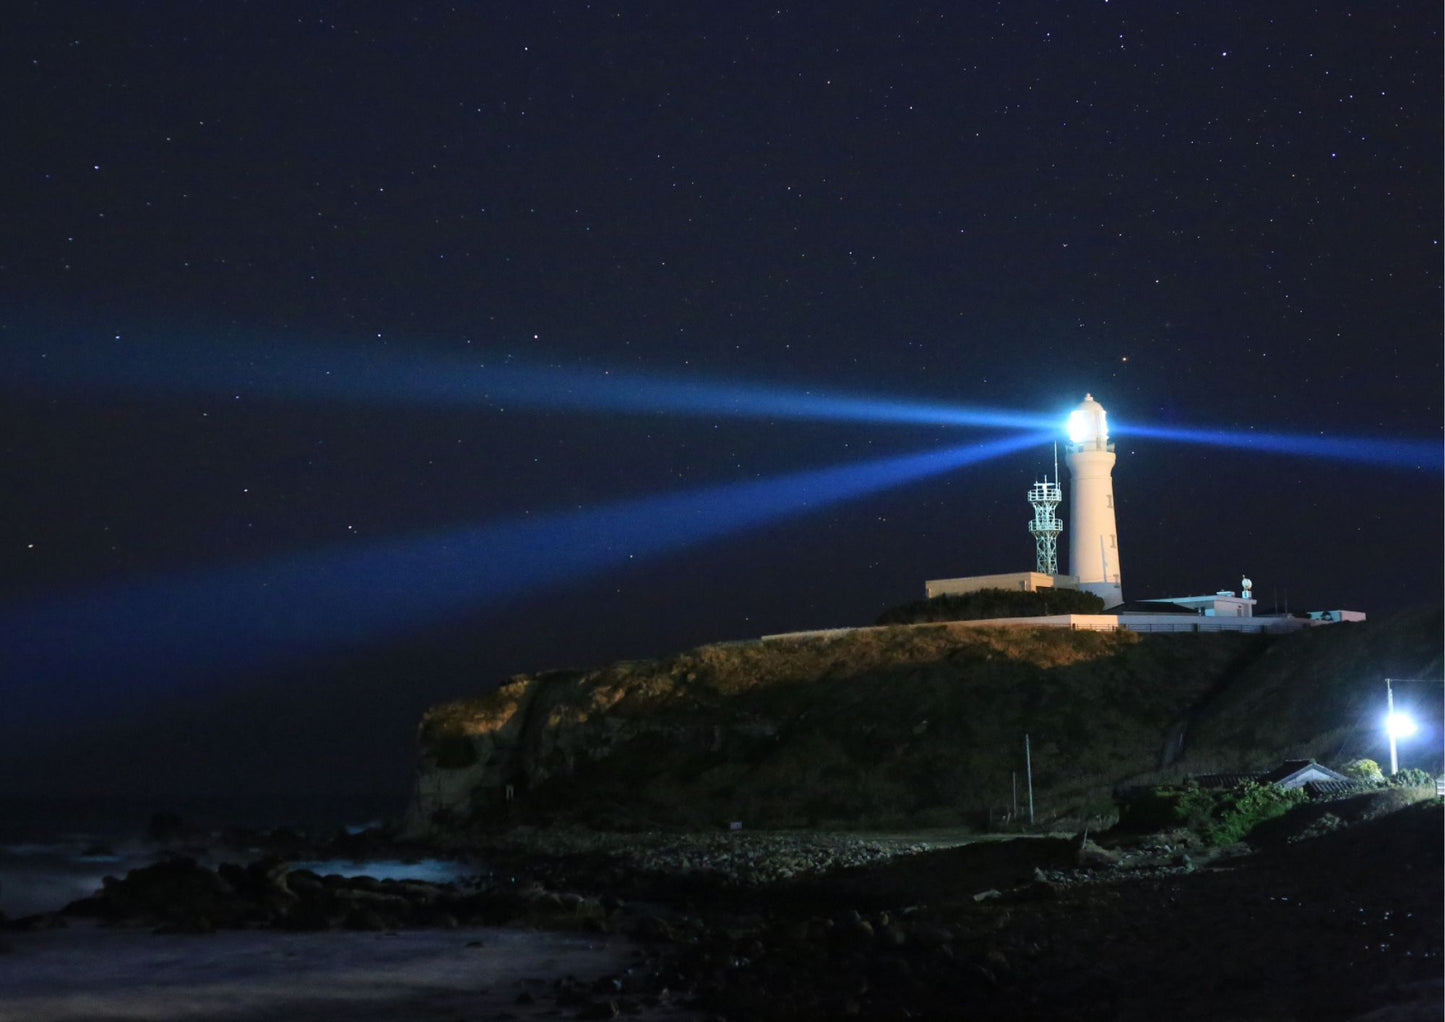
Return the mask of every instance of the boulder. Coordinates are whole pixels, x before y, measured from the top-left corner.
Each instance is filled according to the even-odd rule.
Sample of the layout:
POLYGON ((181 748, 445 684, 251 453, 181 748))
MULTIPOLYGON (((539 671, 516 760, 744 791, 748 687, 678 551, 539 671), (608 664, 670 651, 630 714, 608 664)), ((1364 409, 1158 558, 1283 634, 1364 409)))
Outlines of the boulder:
POLYGON ((1105 849, 1090 839, 1084 837, 1075 855, 1076 862, 1081 869, 1099 869, 1112 868, 1118 864, 1121 857, 1119 852, 1111 849, 1105 849))

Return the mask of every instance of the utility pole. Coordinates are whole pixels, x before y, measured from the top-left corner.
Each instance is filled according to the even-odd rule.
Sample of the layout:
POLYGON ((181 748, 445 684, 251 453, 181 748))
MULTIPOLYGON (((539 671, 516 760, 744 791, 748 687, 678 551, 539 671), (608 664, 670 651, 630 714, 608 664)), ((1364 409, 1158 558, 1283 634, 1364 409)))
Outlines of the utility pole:
POLYGON ((1024 737, 1026 768, 1027 792, 1029 819, 1030 827, 1035 823, 1031 766, 1031 756, 1029 736, 1026 732, 1024 737))
POLYGON ((1396 728, 1394 712, 1391 679, 1386 678, 1387 694, 1387 709, 1386 728, 1389 738, 1390 762, 1391 768, 1390 773, 1392 777, 1398 773, 1397 746, 1396 741, 1396 728))

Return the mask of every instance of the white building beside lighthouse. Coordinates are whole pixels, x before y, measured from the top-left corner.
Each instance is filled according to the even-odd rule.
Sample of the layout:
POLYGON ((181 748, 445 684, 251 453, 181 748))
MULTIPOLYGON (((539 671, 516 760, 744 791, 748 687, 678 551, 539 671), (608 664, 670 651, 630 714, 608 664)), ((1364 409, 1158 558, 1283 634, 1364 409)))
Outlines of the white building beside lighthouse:
POLYGON ((1070 415, 1068 421, 1069 443, 1066 448, 1066 463, 1071 474, 1069 547, 1070 555, 1070 574, 1078 578, 1078 588, 1102 597, 1106 609, 1123 603, 1112 474, 1116 459, 1113 443, 1109 443, 1105 409, 1087 393, 1085 398, 1070 415))

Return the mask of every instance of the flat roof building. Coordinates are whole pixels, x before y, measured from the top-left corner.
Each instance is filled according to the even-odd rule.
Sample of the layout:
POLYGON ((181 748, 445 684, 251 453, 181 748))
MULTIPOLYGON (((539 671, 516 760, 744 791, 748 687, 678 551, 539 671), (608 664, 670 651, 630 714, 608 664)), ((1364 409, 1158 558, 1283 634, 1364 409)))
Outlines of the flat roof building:
POLYGON ((944 595, 955 596, 990 589, 1032 592, 1047 588, 1068 589, 1078 589, 1078 579, 1073 575, 1052 575, 1035 571, 1018 572, 925 581, 926 596, 930 599, 944 595))

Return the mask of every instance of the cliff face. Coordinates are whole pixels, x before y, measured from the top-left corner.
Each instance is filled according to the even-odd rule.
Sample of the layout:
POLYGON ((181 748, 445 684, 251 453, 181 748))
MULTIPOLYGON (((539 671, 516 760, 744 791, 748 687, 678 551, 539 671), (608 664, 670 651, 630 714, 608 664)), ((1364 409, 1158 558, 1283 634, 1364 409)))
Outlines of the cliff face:
POLYGON ((624 662, 595 670, 519 676, 491 693, 433 708, 421 726, 421 758, 412 825, 557 813, 597 824, 713 824, 730 818, 771 825, 1002 810, 1010 801, 1012 772, 1022 773, 1022 734, 1032 732, 1036 783, 1052 777, 1056 786, 1106 788, 1116 776, 1155 768, 1164 730, 1235 661, 1254 655, 1260 642, 1254 637, 1176 637, 1174 642, 1140 641, 1135 635, 940 625, 871 629, 825 638, 707 646, 656 661, 624 662), (1076 712, 1087 704, 1097 711, 1088 722, 1076 712))
POLYGON ((1112 785, 1150 777, 1177 761, 1217 769, 1275 765, 1284 753, 1331 759, 1356 696, 1322 699, 1319 675, 1325 661, 1349 665, 1330 685, 1353 693, 1370 652, 1400 651, 1399 671, 1439 662, 1439 612, 1391 624, 1333 626, 1281 639, 1241 634, 1147 636, 1022 628, 990 629, 945 624, 875 628, 816 638, 706 646, 659 660, 617 663, 600 669, 520 675, 492 692, 432 708, 421 724, 419 772, 408 824, 415 834, 463 823, 568 819, 601 827, 712 826, 736 819, 750 826, 976 824, 999 820, 1025 801, 1023 735, 1030 734, 1035 801, 1042 818, 1107 814, 1112 785))
POLYGON ((1323 762, 1344 762, 1362 756, 1388 762, 1387 742, 1381 723, 1385 714, 1385 678, 1393 678, 1397 702, 1419 720, 1422 730, 1418 740, 1401 745, 1401 764, 1440 773, 1442 722, 1441 684, 1445 622, 1441 607, 1411 610, 1386 619, 1358 624, 1325 626, 1278 639, 1260 657, 1197 710, 1186 738, 1182 764, 1195 772, 1251 770, 1271 766, 1285 758, 1313 758, 1323 762))

